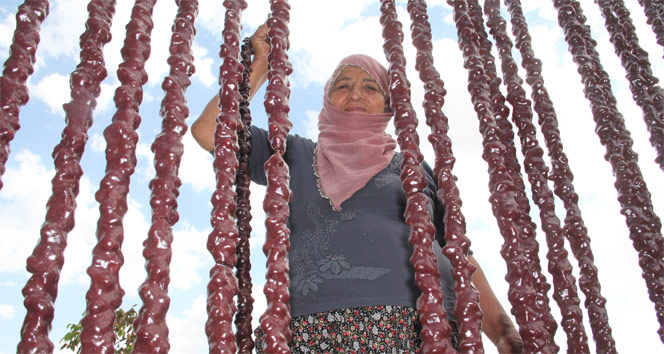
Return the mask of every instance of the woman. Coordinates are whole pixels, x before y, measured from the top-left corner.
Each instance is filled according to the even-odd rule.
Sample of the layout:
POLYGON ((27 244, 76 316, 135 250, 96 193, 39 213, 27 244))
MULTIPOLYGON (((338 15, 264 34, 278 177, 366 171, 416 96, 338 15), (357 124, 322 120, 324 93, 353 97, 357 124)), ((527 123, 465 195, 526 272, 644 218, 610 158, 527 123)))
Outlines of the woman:
MULTIPOLYGON (((292 350, 296 352, 353 351, 364 348, 374 352, 419 352, 417 315, 415 305, 419 292, 414 283, 413 268, 409 260, 412 250, 407 240, 410 230, 403 217, 406 201, 399 175, 401 155, 395 152, 396 142, 385 130, 392 116, 387 100, 388 74, 384 67, 372 58, 362 55, 353 55, 342 60, 325 87, 323 106, 319 116, 319 134, 317 143, 296 135, 288 137, 285 159, 289 166, 293 199, 290 205, 290 277, 292 350)), ((472 278, 481 295, 485 332, 502 352, 519 352, 521 341, 515 328, 495 297, 480 270, 472 278)), ((268 44, 266 37, 267 29, 263 25, 252 38, 255 55, 250 69, 251 97, 266 80, 268 44)), ((250 172, 253 182, 267 184, 263 166, 271 153, 265 130, 252 126, 250 172)), ((215 96, 192 127, 192 133, 201 146, 209 151, 213 149, 213 136, 218 109, 215 96)), ((439 244, 434 243, 441 272, 446 312, 454 330, 454 297, 450 262, 442 255, 439 244)), ((443 222, 443 209, 436 197, 437 188, 428 165, 423 163, 429 187, 425 191, 434 223, 439 231, 435 237, 442 242, 443 222)), ((262 337, 257 330, 257 351, 261 353, 262 337)))

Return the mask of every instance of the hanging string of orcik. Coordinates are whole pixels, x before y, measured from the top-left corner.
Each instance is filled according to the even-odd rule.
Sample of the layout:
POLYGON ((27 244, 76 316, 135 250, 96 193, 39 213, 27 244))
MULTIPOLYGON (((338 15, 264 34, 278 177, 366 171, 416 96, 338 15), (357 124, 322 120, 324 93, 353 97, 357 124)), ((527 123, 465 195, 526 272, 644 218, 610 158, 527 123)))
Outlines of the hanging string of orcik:
MULTIPOLYGON (((587 336, 582 321, 583 316, 572 271, 572 266, 568 260, 568 253, 564 247, 565 240, 560 219, 556 216, 553 193, 548 187, 547 180, 549 170, 543 159, 543 150, 540 146, 536 134, 537 130, 533 123, 533 113, 517 70, 518 66, 511 54, 513 45, 506 31, 506 22, 500 14, 500 1, 488 0, 484 6, 484 11, 487 17, 487 24, 496 43, 502 64, 503 77, 507 90, 507 97, 503 98, 500 102, 508 101, 513 108, 512 119, 518 129, 524 160, 524 168, 531 182, 533 198, 540 211, 540 219, 545 220, 542 224, 546 237, 548 251, 547 258, 556 262, 550 262, 549 271, 552 275, 555 295, 554 296, 561 311, 568 338, 568 349, 573 352, 588 352, 587 336), (564 298, 560 294, 568 294, 564 298)), ((512 127, 508 121, 504 120, 506 128, 504 132, 512 132, 512 127)), ((610 332, 607 321, 601 325, 610 332)), ((591 263, 587 265, 593 270, 595 266, 591 263)), ((605 312, 603 302, 599 307, 605 312)), ((528 31, 523 26, 520 31, 528 31)))
MULTIPOLYGON (((516 320, 524 343, 524 352, 556 352, 555 345, 552 341, 555 324, 549 320, 550 311, 546 302, 542 301, 548 287, 540 271, 537 250, 538 245, 534 239, 534 226, 524 210, 522 183, 513 156, 513 151, 508 150, 511 144, 507 143, 498 121, 506 118, 506 107, 500 105, 500 99, 496 80, 491 80, 493 63, 487 56, 491 49, 476 31, 481 22, 473 21, 470 5, 465 1, 449 1, 454 8, 454 18, 457 28, 459 47, 464 54, 464 65, 468 70, 468 90, 480 123, 480 131, 483 137, 484 147, 483 157, 488 164, 489 176, 490 201, 501 233, 505 240, 501 253, 506 260, 507 266, 506 278, 509 284, 508 298, 513 306, 516 320)), ((482 11, 475 6, 475 16, 482 11)))
MULTIPOLYGON (((383 26, 384 50, 390 64, 389 72, 390 102, 394 116, 394 122, 403 159, 401 176, 403 189, 408 200, 404 214, 406 222, 411 228, 409 241, 413 248, 413 255, 410 259, 415 269, 415 282, 421 293, 416 305, 422 327, 421 332, 422 341, 421 348, 423 352, 454 352, 450 339, 451 327, 447 321, 443 305, 443 295, 440 274, 432 247, 435 230, 428 209, 428 202, 423 192, 427 185, 421 165, 423 156, 419 149, 419 138, 416 131, 418 121, 415 112, 410 102, 410 95, 405 66, 406 62, 402 44, 404 36, 393 1, 381 1, 381 14, 380 21, 383 26)), ((477 329, 480 323, 475 323, 477 329)))
MULTIPOLYGON (((602 297, 596 268, 593 263, 594 257, 590 248, 590 241, 578 204, 578 197, 572 184, 573 176, 567 162, 568 158, 563 150, 555 111, 541 74, 542 63, 536 57, 532 48, 531 39, 519 0, 509 0, 507 6, 510 14, 515 44, 522 56, 522 65, 526 71, 526 80, 532 88, 531 98, 535 103, 533 107, 538 116, 551 164, 549 179, 553 181, 555 195, 562 200, 566 210, 565 223, 562 230, 570 245, 579 265, 580 271, 579 286, 587 298, 589 316, 594 338, 599 352, 608 352, 616 350, 608 322, 608 318, 604 304, 606 300, 602 297)), ((579 351, 586 346, 585 339, 579 329, 580 323, 573 295, 566 302, 558 301, 559 307, 568 309, 575 320, 566 322, 574 329, 567 330, 568 343, 575 343, 569 346, 579 351)), ((557 284, 566 287, 570 283, 557 283, 554 276, 554 291, 557 284)), ((540 208, 549 204, 548 200, 540 208)), ((535 151, 534 156, 541 156, 535 151)))
MULTIPOLYGON (((32 274, 23 289, 27 311, 21 331, 21 339, 16 352, 53 352, 53 345, 48 336, 54 314, 54 304, 57 294, 58 282, 63 263, 67 236, 74 226, 74 215, 82 170, 80 162, 88 136, 87 131, 92 124, 93 114, 101 83, 107 74, 104 63, 103 48, 111 39, 110 28, 114 11, 115 1, 99 1, 90 1, 88 8, 89 17, 86 23, 86 30, 81 37, 81 60, 70 76, 71 101, 64 105, 66 125, 62 133, 61 142, 53 149, 55 176, 52 181, 52 194, 48 200, 45 220, 41 228, 39 241, 27 263, 27 270, 32 274)), ((12 46, 12 52, 5 64, 5 73, 17 73, 22 68, 31 67, 39 39, 38 32, 42 21, 48 12, 48 1, 26 1, 19 9, 17 16, 17 25, 12 46)), ((86 339, 99 334, 101 347, 112 348, 113 338, 112 326, 115 308, 119 307, 122 291, 110 272, 117 272, 122 263, 115 254, 109 256, 108 270, 93 274, 93 278, 105 277, 113 291, 112 300, 101 304, 102 308, 94 309, 110 315, 109 320, 98 322, 96 315, 88 316, 82 334, 82 342, 87 349, 86 339), (95 328, 103 328, 103 333, 93 333, 95 328)), ((102 210, 100 224, 110 220, 108 213, 124 214, 123 210, 102 210)), ((116 229, 115 240, 122 239, 121 227, 116 229)), ((123 208, 122 202, 109 205, 113 208, 123 208)), ((11 96, 3 94, 1 101, 6 98, 12 101, 11 96)), ((119 251, 119 244, 112 244, 115 250, 119 251)), ((3 122, 6 107, 3 102, 3 122)), ((27 86, 18 91, 23 91, 27 94, 27 86)), ((121 223, 121 219, 115 221, 115 226, 121 223)), ((25 85, 26 76, 20 80, 25 85)), ((8 150, 7 144, 1 150, 8 150)), ((128 184, 128 178, 121 182, 128 184)), ((123 198, 117 195, 117 201, 123 198)), ((135 46, 139 43, 128 43, 135 46)), ((102 293, 109 288, 103 288, 102 293)))
POLYGON ((151 191, 152 221, 145 247, 145 252, 147 277, 138 290, 143 303, 136 320, 137 336, 133 351, 138 353, 145 352, 167 352, 170 348, 166 318, 170 300, 168 296, 169 272, 169 265, 172 254, 173 226, 178 222, 177 199, 181 182, 177 175, 184 149, 182 140, 188 128, 186 122, 189 111, 186 105, 185 94, 190 84, 190 76, 194 74, 194 57, 191 49, 196 32, 194 22, 198 9, 197 1, 180 1, 175 18, 169 52, 170 71, 161 85, 166 94, 161 102, 162 128, 151 147, 155 155, 156 176, 149 184, 151 191))
POLYGON ((416 66, 425 91, 423 105, 426 116, 426 122, 431 128, 429 139, 433 145, 435 158, 434 174, 439 187, 438 196, 445 206, 445 236, 446 246, 443 252, 451 261, 456 274, 455 285, 457 323, 460 333, 469 333, 458 347, 462 352, 479 352, 483 349, 480 325, 482 320, 482 314, 479 308, 478 292, 471 286, 470 280, 475 268, 467 259, 470 242, 465 234, 466 224, 461 208, 462 203, 456 183, 456 178, 452 171, 455 161, 452 151, 452 143, 448 133, 448 119, 442 109, 445 93, 444 84, 434 64, 431 28, 427 14, 427 7, 425 1, 410 1, 407 8, 412 21, 411 30, 413 46, 417 49, 416 66))
MULTIPOLYGON (((590 104, 596 126, 595 130, 606 149, 605 159, 611 164, 616 180, 615 184, 622 213, 625 217, 630 232, 629 236, 638 252, 639 260, 650 298, 654 302, 658 320, 660 324, 659 335, 664 341, 664 289, 660 286, 664 280, 664 239, 661 232, 661 221, 654 212, 650 195, 638 165, 637 156, 632 147, 633 142, 616 105, 616 99, 613 95, 608 75, 602 67, 595 43, 590 34, 590 29, 584 22, 584 17, 578 1, 560 1, 554 3, 559 12, 559 23, 564 32, 574 61, 577 65, 584 87, 584 93, 590 104)), ((641 64, 632 66, 629 60, 623 64, 629 73, 627 77, 635 77, 636 73, 649 66, 641 64)), ((654 115, 661 123, 664 118, 664 106, 660 103, 657 108, 660 112, 654 115)), ((658 86, 652 98, 661 102, 664 98, 661 90, 658 86)), ((608 27, 612 26, 610 17, 607 17, 608 27)), ((646 57, 642 54, 638 61, 645 61, 646 57)), ((656 81, 655 77, 649 77, 649 81, 656 81)))
MULTIPOLYGON (((504 243, 501 253, 507 264, 508 297, 527 352, 557 353, 559 347, 553 340, 557 325, 552 315, 547 294, 551 287, 542 273, 535 230, 517 157, 512 124, 517 128, 527 173, 545 232, 554 299, 560 309, 569 352, 589 352, 578 294, 564 246, 566 237, 580 267, 579 285, 585 296, 590 325, 598 353, 616 351, 586 229, 572 182, 572 173, 561 144, 556 113, 548 95, 519 0, 505 0, 516 48, 520 53, 534 106, 526 97, 498 0, 485 0, 483 12, 478 0, 447 0, 453 8, 459 44, 468 74, 468 88, 477 117, 490 177, 490 199, 504 243), (550 172, 542 157, 544 152, 536 137, 533 110, 537 115, 551 164, 550 172), (498 74, 483 16, 501 59, 502 81, 498 74), (566 213, 563 223, 554 213, 554 194, 563 202, 566 213), (500 92, 501 80, 507 87, 507 97, 500 92), (553 191, 547 187, 547 176, 553 183, 553 191)), ((251 52, 248 42, 240 43, 241 16, 247 2, 227 0, 222 34, 218 123, 215 133, 214 165, 216 180, 208 248, 214 260, 208 290, 206 331, 210 352, 251 352, 254 345, 251 335, 252 308, 249 250, 250 221, 248 164, 250 115, 248 77, 251 52)), ((23 290, 27 310, 17 352, 53 352, 54 346, 48 338, 68 233, 72 230, 82 168, 80 164, 102 80, 106 77, 103 48, 110 40, 110 28, 115 8, 115 0, 92 0, 88 6, 89 16, 81 41, 80 63, 71 74, 71 101, 65 105, 66 124, 61 141, 54 149, 55 176, 39 243, 27 261, 30 277, 23 290)), ((154 0, 136 0, 127 30, 118 75, 120 85, 115 92, 116 113, 105 131, 107 168, 96 196, 101 211, 90 273, 91 279, 81 337, 82 352, 113 351, 113 318, 124 293, 117 276, 123 261, 121 250, 129 180, 135 169, 142 86, 148 81, 144 66, 149 56, 154 0)), ((179 0, 170 44, 170 72, 163 82, 162 130, 153 143, 157 176, 150 182, 153 217, 145 246, 147 277, 139 291, 143 303, 138 318, 135 352, 167 352, 170 348, 165 318, 169 305, 168 289, 173 225, 177 224, 178 170, 183 151, 182 137, 187 132, 185 93, 194 70, 191 48, 198 5, 196 0, 179 0)), ((614 173, 620 201, 660 325, 659 335, 664 339, 664 239, 624 123, 578 1, 554 0, 560 24, 583 82, 596 124, 596 129, 614 173)), ((283 156, 291 124, 288 117, 289 77, 293 70, 288 58, 290 7, 287 1, 273 0, 267 26, 271 46, 265 106, 269 122, 269 141, 274 153, 265 165, 268 183, 264 206, 266 217, 266 285, 267 309, 260 319, 268 353, 288 352, 290 315, 288 269, 290 180, 283 156)), ((431 251, 434 229, 427 211, 416 115, 411 102, 402 41, 404 37, 393 0, 382 0, 380 8, 386 58, 390 64, 390 98, 403 160, 401 177, 408 201, 405 218, 412 230, 409 240, 414 250, 415 281, 422 294, 416 306, 422 323, 422 351, 427 352, 451 352, 450 331, 442 305, 440 277, 431 251)), ((434 174, 440 188, 437 195, 446 207, 444 253, 453 263, 462 352, 482 352, 478 293, 469 284, 474 268, 466 258, 469 248, 459 193, 452 170, 455 160, 448 132, 448 117, 443 113, 444 83, 433 64, 431 33, 425 1, 409 0, 413 43, 417 51, 416 65, 425 89, 425 114, 435 155, 434 174)), ((19 109, 28 102, 27 78, 32 74, 39 42, 39 29, 48 13, 48 0, 27 0, 18 8, 15 34, 0 82, 0 175, 4 172, 10 143, 19 128, 19 109)), ((660 167, 664 168, 664 98, 622 0, 597 1, 616 51, 626 70, 632 93, 643 114, 660 167)), ((658 1, 640 0, 659 44, 664 46, 664 4, 658 1)))
POLYGON ((252 338, 252 315, 253 307, 250 253, 250 245, 249 240, 252 229, 250 224, 251 218, 250 191, 249 164, 249 156, 251 151, 249 127, 252 120, 249 105, 249 98, 250 92, 249 79, 252 50, 249 37, 243 41, 241 55, 244 68, 243 79, 240 89, 242 100, 240 104, 240 110, 242 125, 242 130, 238 133, 239 147, 238 160, 239 164, 236 184, 237 202, 236 212, 238 229, 238 235, 236 275, 238 282, 238 309, 235 320, 236 330, 236 341, 238 345, 238 351, 242 353, 250 353, 254 347, 254 342, 252 338))

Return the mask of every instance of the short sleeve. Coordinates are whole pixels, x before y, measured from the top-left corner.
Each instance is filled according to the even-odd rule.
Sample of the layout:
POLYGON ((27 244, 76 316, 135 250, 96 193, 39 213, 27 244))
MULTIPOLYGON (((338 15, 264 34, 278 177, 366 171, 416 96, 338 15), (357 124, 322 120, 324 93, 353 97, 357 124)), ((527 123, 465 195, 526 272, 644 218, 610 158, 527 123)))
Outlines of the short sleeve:
POLYGON ((249 167, 250 177, 252 181, 263 186, 267 184, 267 180, 264 168, 266 162, 272 154, 272 150, 269 143, 267 130, 251 125, 249 130, 251 135, 251 152, 249 160, 249 167))

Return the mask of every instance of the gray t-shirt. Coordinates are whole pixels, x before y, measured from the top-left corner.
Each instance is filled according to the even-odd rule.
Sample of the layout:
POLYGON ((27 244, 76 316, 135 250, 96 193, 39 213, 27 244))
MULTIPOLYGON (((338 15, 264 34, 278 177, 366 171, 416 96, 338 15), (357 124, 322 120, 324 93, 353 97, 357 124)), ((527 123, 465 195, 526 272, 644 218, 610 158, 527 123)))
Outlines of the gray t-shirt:
MULTIPOLYGON (((406 198, 401 186, 400 173, 401 154, 397 153, 389 165, 376 175, 350 198, 341 204, 342 211, 333 211, 329 200, 320 196, 313 168, 313 157, 316 144, 312 140, 289 134, 284 158, 289 167, 292 195, 289 223, 291 248, 289 256, 290 274, 291 316, 296 316, 340 309, 380 305, 395 305, 415 307, 420 292, 414 281, 414 270, 410 260, 412 249, 408 241, 410 230, 404 219, 406 198)), ((264 164, 272 153, 265 130, 252 126, 250 169, 251 179, 258 184, 267 185, 264 164)), ((441 254, 441 247, 434 241, 434 249, 438 257, 444 294, 444 305, 450 319, 455 321, 453 283, 450 261, 441 254)), ((430 167, 424 162, 425 175, 429 183, 425 193, 429 199, 430 211, 437 229, 436 238, 442 241, 444 209, 436 197, 437 187, 430 167)))

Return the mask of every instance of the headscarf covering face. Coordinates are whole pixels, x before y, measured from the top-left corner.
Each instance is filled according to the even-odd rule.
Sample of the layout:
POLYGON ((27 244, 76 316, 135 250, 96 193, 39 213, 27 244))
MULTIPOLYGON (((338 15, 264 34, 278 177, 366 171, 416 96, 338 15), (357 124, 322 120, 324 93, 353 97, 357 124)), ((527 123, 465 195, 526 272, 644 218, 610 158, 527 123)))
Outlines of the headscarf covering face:
POLYGON ((367 184, 369 180, 389 164, 394 154, 396 142, 385 130, 392 117, 392 112, 376 114, 357 112, 346 112, 332 105, 329 100, 329 96, 336 80, 341 71, 348 66, 357 66, 369 74, 379 85, 384 96, 388 98, 388 72, 378 61, 366 55, 356 54, 342 59, 337 68, 325 86, 323 108, 320 113, 318 122, 319 134, 314 163, 314 167, 318 180, 318 185, 321 195, 329 199, 334 209, 340 211, 342 203, 367 184))

